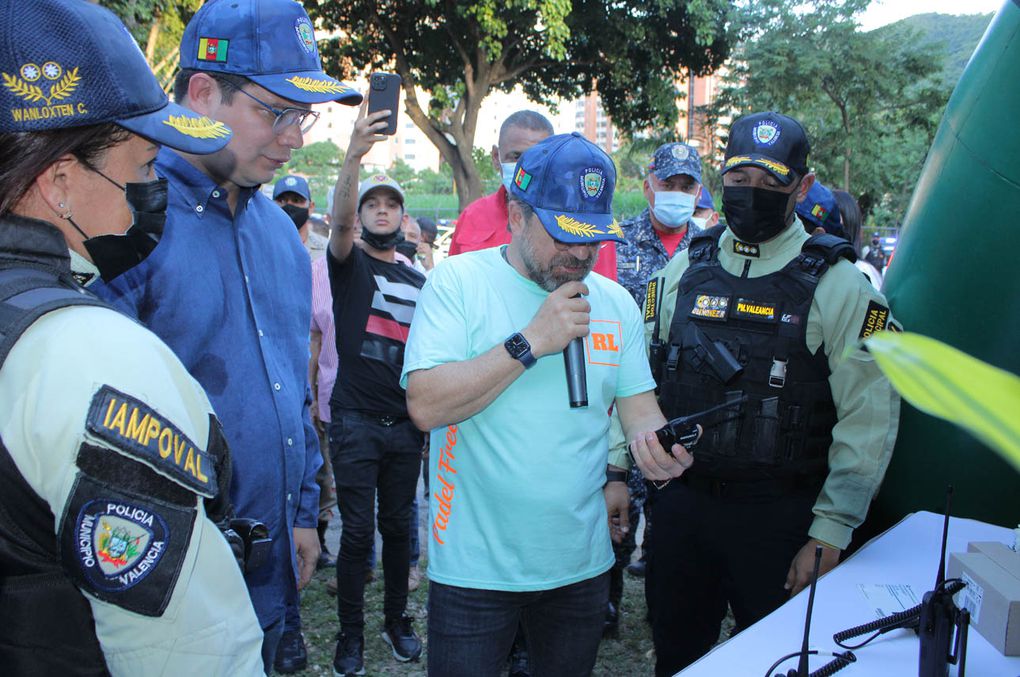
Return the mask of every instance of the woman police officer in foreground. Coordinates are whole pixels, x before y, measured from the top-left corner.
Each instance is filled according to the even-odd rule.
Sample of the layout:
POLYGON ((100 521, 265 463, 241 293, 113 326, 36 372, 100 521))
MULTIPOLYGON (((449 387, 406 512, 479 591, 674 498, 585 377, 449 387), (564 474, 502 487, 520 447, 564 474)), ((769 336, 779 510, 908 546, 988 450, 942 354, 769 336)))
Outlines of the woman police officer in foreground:
POLYGON ((167 187, 153 175, 152 165, 159 143, 194 155, 216 151, 229 140, 229 129, 169 103, 124 26, 108 11, 83 0, 0 0, 0 618, 0 672, 17 675, 190 674, 261 674, 261 633, 232 550, 214 522, 229 518, 226 487, 230 474, 228 450, 206 396, 168 347, 146 329, 106 307, 82 287, 98 275, 110 280, 152 252, 162 227, 167 187))

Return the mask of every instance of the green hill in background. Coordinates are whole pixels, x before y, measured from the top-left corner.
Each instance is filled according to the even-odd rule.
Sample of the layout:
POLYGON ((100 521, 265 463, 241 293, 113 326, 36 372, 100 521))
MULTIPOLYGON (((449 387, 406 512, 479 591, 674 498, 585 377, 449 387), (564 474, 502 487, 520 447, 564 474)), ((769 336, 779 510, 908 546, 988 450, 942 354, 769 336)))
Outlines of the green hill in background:
POLYGON ((945 55, 943 81, 950 87, 954 87, 969 59, 992 19, 993 14, 962 15, 958 16, 934 13, 927 13, 913 16, 874 30, 887 33, 903 41, 914 39, 915 33, 923 43, 934 43, 940 45, 945 55))

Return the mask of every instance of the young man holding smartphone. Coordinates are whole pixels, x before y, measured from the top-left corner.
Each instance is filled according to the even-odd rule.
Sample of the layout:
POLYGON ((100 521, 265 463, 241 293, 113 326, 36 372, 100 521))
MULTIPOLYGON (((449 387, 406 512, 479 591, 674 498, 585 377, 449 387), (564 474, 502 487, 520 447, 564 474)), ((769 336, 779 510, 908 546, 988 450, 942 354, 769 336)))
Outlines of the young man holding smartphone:
POLYGON ((420 469, 423 434, 409 419, 403 390, 399 384, 405 344, 418 295, 426 279, 421 273, 395 260, 395 246, 402 238, 400 227, 404 211, 404 194, 397 182, 379 173, 357 184, 361 160, 374 144, 387 138, 383 135, 391 109, 366 114, 366 102, 355 125, 334 194, 333 229, 327 255, 339 359, 338 378, 331 400, 330 449, 343 527, 337 570, 339 620, 341 628, 334 660, 335 675, 364 674, 364 588, 375 531, 374 517, 377 495, 379 530, 383 538, 382 557, 385 583, 383 636, 398 661, 418 660, 422 646, 405 613, 408 590, 410 527, 409 518, 420 469), (361 225, 360 242, 355 246, 355 222, 361 225))

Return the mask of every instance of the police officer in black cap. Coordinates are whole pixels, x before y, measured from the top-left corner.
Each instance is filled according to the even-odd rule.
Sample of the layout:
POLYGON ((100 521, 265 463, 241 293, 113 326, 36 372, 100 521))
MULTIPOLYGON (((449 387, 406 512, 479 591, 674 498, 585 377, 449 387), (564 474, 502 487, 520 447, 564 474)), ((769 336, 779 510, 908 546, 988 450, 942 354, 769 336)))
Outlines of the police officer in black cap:
POLYGON ((649 492, 656 538, 647 567, 647 595, 655 601, 652 616, 657 675, 672 675, 704 654, 716 642, 728 606, 733 610, 738 631, 759 620, 809 583, 816 545, 823 546, 822 573, 832 569, 864 516, 886 470, 896 436, 899 398, 858 341, 881 329, 896 328, 885 300, 853 266, 854 253, 848 242, 827 234, 809 236, 793 211, 815 180, 806 163, 810 145, 801 124, 785 115, 769 112, 745 116, 732 124, 723 170, 723 211, 727 221, 693 240, 686 256, 675 257, 648 287, 663 292, 646 298, 646 327, 665 344, 657 371, 662 409, 669 418, 748 397, 708 421, 691 469, 680 478, 649 492))
POLYGON ((179 675, 260 674, 262 635, 232 549, 215 523, 231 516, 225 487, 230 474, 229 457, 218 422, 202 389, 158 337, 101 303, 82 287, 100 276, 111 280, 146 257, 156 246, 166 205, 166 185, 152 174, 158 143, 199 155, 221 149, 230 138, 229 128, 170 104, 129 33, 111 12, 83 0, 6 0, 0 8, 0 464, 0 673, 18 675, 179 675))

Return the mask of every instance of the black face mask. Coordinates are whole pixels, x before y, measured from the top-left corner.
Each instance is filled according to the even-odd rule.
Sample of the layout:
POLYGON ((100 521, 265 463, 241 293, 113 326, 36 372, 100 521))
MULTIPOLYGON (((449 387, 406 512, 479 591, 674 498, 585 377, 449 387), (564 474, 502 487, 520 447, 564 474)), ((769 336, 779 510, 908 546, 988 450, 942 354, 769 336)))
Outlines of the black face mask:
POLYGON ((398 229, 391 233, 384 235, 372 233, 366 228, 363 227, 361 231, 361 239, 370 246, 378 250, 386 250, 393 249, 400 243, 404 241, 403 233, 398 229))
POLYGON ((294 223, 297 229, 300 230, 306 223, 309 217, 309 209, 306 207, 300 207, 290 204, 282 206, 283 211, 289 216, 294 223))
POLYGON ((772 239, 787 227, 788 211, 791 194, 762 188, 742 186, 723 186, 722 205, 728 227, 739 240, 750 243, 760 243, 772 239))
POLYGON ((122 186, 97 170, 92 169, 125 192, 125 197, 134 214, 133 223, 124 235, 108 234, 88 238, 72 218, 67 220, 86 238, 83 244, 104 281, 108 282, 142 262, 154 250, 162 235, 165 223, 168 197, 167 179, 162 179, 141 183, 128 183, 122 186))
POLYGON ((405 256, 413 261, 417 253, 417 243, 411 242, 404 240, 396 245, 396 251, 405 256))

